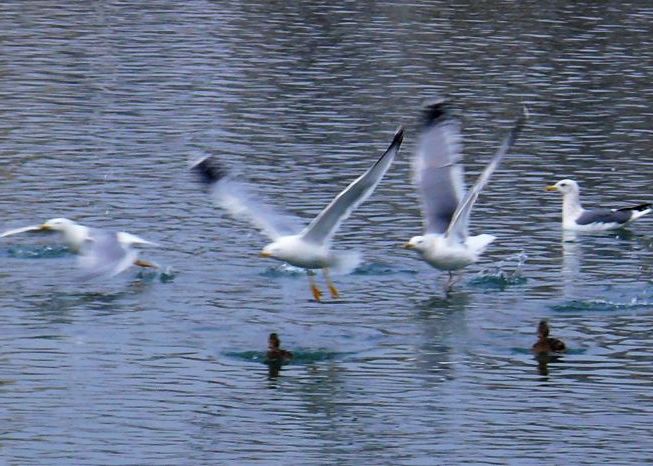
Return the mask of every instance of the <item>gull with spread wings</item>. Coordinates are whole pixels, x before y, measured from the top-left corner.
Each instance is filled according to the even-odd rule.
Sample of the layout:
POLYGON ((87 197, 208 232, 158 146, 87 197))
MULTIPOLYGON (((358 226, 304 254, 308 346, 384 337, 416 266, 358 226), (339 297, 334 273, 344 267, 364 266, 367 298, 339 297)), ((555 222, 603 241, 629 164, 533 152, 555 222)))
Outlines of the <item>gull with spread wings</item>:
POLYGON ((133 265, 144 267, 159 268, 156 264, 138 258, 138 253, 132 246, 139 245, 151 245, 156 246, 156 244, 135 235, 124 232, 115 232, 87 227, 76 223, 66 218, 53 218, 41 224, 13 229, 0 234, 0 238, 6 237, 25 232, 60 232, 71 251, 79 255, 78 263, 87 278, 92 278, 100 276, 115 276, 133 265))
POLYGON ((448 289, 453 283, 453 272, 477 261, 489 244, 496 238, 492 235, 486 234, 470 236, 468 230, 469 219, 472 208, 480 193, 487 183, 503 157, 514 143, 527 118, 526 108, 502 143, 499 149, 469 191, 465 193, 462 160, 462 147, 459 121, 451 116, 448 104, 443 100, 437 100, 427 105, 423 113, 422 129, 414 159, 415 181, 422 200, 425 233, 410 239, 403 247, 417 251, 422 259, 435 268, 449 272, 448 289))
POLYGON ((295 233, 289 228, 287 219, 257 201, 249 193, 246 186, 231 176, 222 164, 213 156, 204 157, 192 165, 191 170, 198 174, 201 182, 208 185, 217 204, 235 217, 245 217, 273 241, 261 250, 260 256, 279 260, 307 270, 311 291, 316 301, 320 301, 322 294, 314 280, 315 269, 322 269, 326 281, 332 297, 338 298, 339 294, 330 277, 329 270, 356 266, 351 263, 358 260, 358 255, 351 252, 335 252, 331 250, 331 241, 338 227, 364 200, 370 196, 392 163, 398 152, 403 139, 404 131, 401 127, 395 134, 391 144, 382 156, 364 173, 342 191, 299 233, 295 233))

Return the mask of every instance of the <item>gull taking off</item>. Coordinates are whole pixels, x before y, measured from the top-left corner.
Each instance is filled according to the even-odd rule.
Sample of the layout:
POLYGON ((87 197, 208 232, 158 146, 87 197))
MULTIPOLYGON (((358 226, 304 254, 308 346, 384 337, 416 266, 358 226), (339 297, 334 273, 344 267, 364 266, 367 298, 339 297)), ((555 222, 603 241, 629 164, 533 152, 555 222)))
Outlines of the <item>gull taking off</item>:
POLYGON ((515 141, 527 118, 526 108, 502 143, 499 149, 469 191, 465 194, 464 189, 461 136, 459 122, 451 116, 448 105, 445 101, 439 100, 427 105, 423 113, 422 129, 414 161, 414 175, 417 188, 421 196, 425 230, 423 235, 413 237, 403 246, 418 252, 422 259, 435 268, 449 272, 448 288, 453 284, 453 272, 477 261, 489 244, 496 238, 492 235, 484 234, 469 236, 468 227, 471 210, 480 193, 503 158, 515 141))
POLYGON ((322 269, 332 297, 337 298, 339 294, 329 275, 329 270, 355 266, 353 262, 358 260, 359 256, 351 252, 333 252, 330 247, 332 238, 340 224, 372 193, 392 163, 402 143, 404 131, 401 127, 396 133, 388 149, 368 170, 355 180, 333 199, 329 205, 301 231, 293 234, 284 220, 270 209, 255 201, 248 193, 244 185, 231 177, 216 158, 209 156, 201 159, 190 168, 199 175, 201 181, 209 186, 216 203, 236 217, 245 217, 268 236, 273 241, 262 249, 260 256, 275 259, 307 270, 312 294, 316 301, 320 301, 322 293, 315 283, 313 270, 322 269))
POLYGON ((65 218, 53 218, 42 224, 13 229, 0 234, 0 238, 26 232, 34 232, 53 231, 60 232, 71 251, 79 255, 78 263, 84 272, 87 278, 91 278, 103 275, 108 276, 114 276, 120 273, 132 265, 157 268, 157 264, 138 259, 138 253, 132 246, 137 245, 151 245, 156 246, 156 244, 134 235, 123 232, 114 232, 83 226, 65 218))
POLYGON ((577 182, 570 179, 563 179, 552 185, 546 187, 546 191, 557 191, 561 192, 563 196, 562 219, 562 226, 564 230, 587 231, 600 231, 616 229, 623 227, 627 224, 651 212, 651 204, 647 203, 631 207, 627 207, 616 209, 603 208, 587 209, 583 208, 580 201, 580 190, 577 182))

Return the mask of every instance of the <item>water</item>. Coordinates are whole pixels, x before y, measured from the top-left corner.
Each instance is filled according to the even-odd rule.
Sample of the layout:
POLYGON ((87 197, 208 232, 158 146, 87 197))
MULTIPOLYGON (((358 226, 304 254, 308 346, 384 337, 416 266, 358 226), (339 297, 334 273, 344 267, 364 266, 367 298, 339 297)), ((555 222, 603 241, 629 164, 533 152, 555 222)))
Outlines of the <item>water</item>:
POLYGON ((542 188, 566 175, 576 177, 592 205, 650 202, 652 152, 653 9, 641 2, 411 2, 153 2, 4 2, 0 10, 0 207, 3 230, 63 215, 87 224, 123 229, 162 244, 144 254, 168 268, 165 276, 132 270, 109 281, 77 282, 73 257, 56 239, 25 235, 2 241, 0 252, 0 456, 3 464, 565 464, 646 463, 653 453, 652 402, 653 251, 651 219, 642 219, 626 233, 606 233, 563 242, 559 227, 560 198, 542 188), (408 128, 402 153, 376 192, 338 232, 338 247, 363 249, 366 261, 350 276, 334 278, 344 298, 312 303, 305 277, 256 257, 264 238, 212 207, 186 170, 189 159, 214 152, 254 183, 266 199, 308 220, 383 151, 399 123, 408 128), (461 284, 448 296, 442 292, 443 277, 398 246, 420 230, 419 208, 409 180, 418 109, 424 98, 449 95, 463 116, 468 177, 478 173, 525 102, 533 115, 516 148, 498 171, 473 212, 473 230, 498 235, 482 262, 468 269, 461 284), (529 351, 539 319, 549 319, 555 335, 565 340, 570 351, 558 360, 537 361, 529 351), (267 335, 274 330, 297 358, 272 378, 262 361, 267 335))

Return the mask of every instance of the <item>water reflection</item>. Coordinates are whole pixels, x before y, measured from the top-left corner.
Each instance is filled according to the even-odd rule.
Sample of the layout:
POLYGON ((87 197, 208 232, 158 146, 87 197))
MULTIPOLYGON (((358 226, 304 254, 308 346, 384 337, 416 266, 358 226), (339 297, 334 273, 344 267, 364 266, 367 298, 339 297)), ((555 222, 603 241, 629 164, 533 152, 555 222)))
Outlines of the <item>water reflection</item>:
POLYGON ((545 353, 538 353, 534 356, 537 362, 537 370, 540 375, 547 377, 547 378, 543 380, 548 380, 548 376, 550 375, 549 363, 556 363, 562 361, 562 356, 548 353, 544 352, 545 353))
POLYGON ((577 283, 580 283, 582 278, 580 274, 581 270, 582 252, 582 247, 578 240, 576 232, 564 230, 562 236, 562 243, 561 241, 562 250, 561 285, 564 297, 568 298, 577 296, 577 283))

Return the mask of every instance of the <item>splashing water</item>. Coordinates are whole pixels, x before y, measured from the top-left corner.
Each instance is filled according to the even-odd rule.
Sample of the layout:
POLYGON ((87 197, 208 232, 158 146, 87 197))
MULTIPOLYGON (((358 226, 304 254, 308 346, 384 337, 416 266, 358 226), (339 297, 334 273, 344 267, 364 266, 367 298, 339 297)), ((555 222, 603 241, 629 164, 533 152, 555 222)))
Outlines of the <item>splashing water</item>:
POLYGON ((478 272, 470 281, 471 284, 482 287, 502 290, 509 286, 524 284, 527 280, 522 274, 523 267, 528 257, 522 250, 521 252, 508 256, 502 260, 495 264, 478 272))

